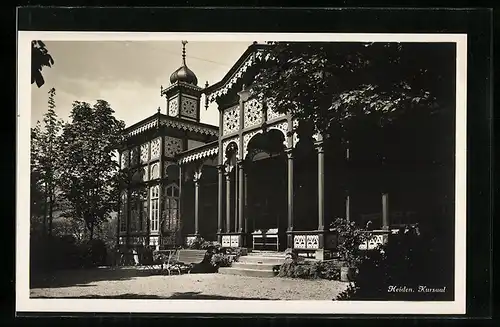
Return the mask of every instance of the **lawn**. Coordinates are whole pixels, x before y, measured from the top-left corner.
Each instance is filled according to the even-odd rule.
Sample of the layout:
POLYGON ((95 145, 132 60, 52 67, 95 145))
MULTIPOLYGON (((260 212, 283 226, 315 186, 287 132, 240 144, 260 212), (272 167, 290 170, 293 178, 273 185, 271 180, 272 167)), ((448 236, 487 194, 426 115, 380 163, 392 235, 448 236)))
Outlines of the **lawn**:
POLYGON ((38 276, 32 280, 30 294, 30 298, 116 298, 145 299, 197 299, 274 300, 333 300, 337 294, 346 288, 348 284, 337 281, 319 280, 306 280, 283 278, 261 278, 219 274, 215 273, 207 274, 161 275, 129 268, 95 268, 97 269, 74 270, 60 271, 51 275, 38 276))

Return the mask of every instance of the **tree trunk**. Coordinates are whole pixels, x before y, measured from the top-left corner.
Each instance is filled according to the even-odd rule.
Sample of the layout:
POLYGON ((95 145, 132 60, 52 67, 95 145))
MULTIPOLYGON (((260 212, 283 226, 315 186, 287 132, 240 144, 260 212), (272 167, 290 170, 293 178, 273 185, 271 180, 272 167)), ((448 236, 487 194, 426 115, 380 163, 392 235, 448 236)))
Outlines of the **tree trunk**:
POLYGON ((49 207, 48 222, 48 236, 50 237, 52 236, 52 232, 53 214, 53 203, 54 198, 51 194, 50 199, 49 207))
POLYGON ((44 204, 43 211, 44 215, 43 216, 43 235, 46 236, 47 232, 47 225, 48 207, 48 200, 47 202, 48 192, 46 186, 44 189, 44 199, 43 206, 44 204))
POLYGON ((90 241, 94 240, 93 239, 94 229, 94 223, 90 223, 90 241))

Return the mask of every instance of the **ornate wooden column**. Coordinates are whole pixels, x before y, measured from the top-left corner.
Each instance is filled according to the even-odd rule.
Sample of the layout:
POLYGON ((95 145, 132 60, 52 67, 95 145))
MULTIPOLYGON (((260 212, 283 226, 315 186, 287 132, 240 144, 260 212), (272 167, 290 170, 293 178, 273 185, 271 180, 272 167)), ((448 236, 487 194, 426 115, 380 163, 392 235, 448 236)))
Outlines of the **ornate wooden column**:
POLYGON ((239 235, 239 245, 242 246, 243 244, 243 240, 245 231, 244 226, 244 211, 245 203, 244 184, 245 178, 243 162, 241 159, 237 164, 238 172, 238 228, 237 232, 241 235, 239 235))
POLYGON ((294 193, 294 183, 293 174, 294 176, 293 167, 293 149, 291 148, 286 149, 287 161, 287 174, 288 178, 287 193, 287 206, 288 204, 287 211, 287 248, 293 248, 293 221, 294 209, 293 201, 294 193))
POLYGON ((244 230, 245 236, 243 237, 244 241, 243 245, 244 247, 248 247, 250 243, 249 244, 249 240, 250 234, 249 236, 248 215, 248 172, 244 170, 244 190, 243 194, 244 200, 244 216, 243 214, 244 220, 244 230))
POLYGON ((389 229, 390 224, 389 217, 389 204, 388 193, 382 193, 382 228, 385 229, 389 229))
POLYGON ((230 172, 228 168, 225 175, 226 179, 226 233, 230 232, 231 230, 231 219, 230 221, 231 215, 231 203, 230 199, 231 191, 231 183, 230 172))
POLYGON ((317 151, 318 167, 318 249, 324 249, 325 226, 324 207, 324 194, 325 190, 324 183, 324 149, 323 140, 320 134, 316 143, 314 144, 317 151))
POLYGON ((222 242, 223 222, 223 203, 224 175, 223 177, 224 171, 224 167, 223 165, 219 165, 217 166, 218 172, 218 216, 217 223, 218 225, 217 230, 217 234, 218 242, 220 243, 222 242))
POLYGON ((345 217, 347 221, 350 221, 350 196, 348 191, 346 191, 345 200, 345 217))
POLYGON ((239 223, 238 219, 239 211, 239 185, 238 187, 239 183, 238 165, 237 162, 234 168, 234 181, 233 185, 234 189, 234 232, 237 233, 239 228, 238 223, 239 223))
POLYGON ((195 231, 194 232, 195 236, 199 236, 199 191, 200 181, 202 173, 202 166, 195 171, 193 179, 194 183, 195 190, 194 199, 195 204, 194 213, 194 227, 195 231))
POLYGON ((347 184, 347 189, 345 192, 345 217, 347 221, 350 221, 350 199, 351 201, 350 192, 350 188, 352 187, 351 183, 350 172, 351 174, 350 167, 350 144, 349 140, 346 141, 345 150, 345 170, 346 168, 345 174, 347 177, 346 186, 347 184))
MULTIPOLYGON (((177 243, 184 244, 185 240, 186 240, 183 234, 182 226, 180 222, 182 222, 183 216, 185 211, 183 207, 184 205, 183 194, 184 174, 184 170, 181 164, 178 165, 179 169, 179 193, 178 212, 177 223, 180 228, 179 227, 178 234, 174 240, 175 244, 179 244, 177 243)), ((147 198, 148 208, 148 217, 149 215, 149 201, 150 203, 149 197, 150 193, 148 188, 147 190, 148 190, 147 194, 148 194, 147 198)), ((148 230, 149 232, 149 227, 148 230)))

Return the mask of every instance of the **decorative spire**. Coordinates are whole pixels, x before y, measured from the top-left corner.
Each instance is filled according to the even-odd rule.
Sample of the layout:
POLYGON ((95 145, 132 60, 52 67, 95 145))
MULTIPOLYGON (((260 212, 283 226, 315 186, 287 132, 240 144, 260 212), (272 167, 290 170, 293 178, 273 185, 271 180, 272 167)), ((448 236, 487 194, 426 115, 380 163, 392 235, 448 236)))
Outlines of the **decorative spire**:
POLYGON ((157 111, 159 114, 161 110, 160 105, 157 109, 157 111))
MULTIPOLYGON (((208 95, 206 94, 205 94, 205 110, 208 110, 208 105, 209 107, 208 101, 209 103, 208 99, 208 95)), ((206 81, 205 86, 205 88, 208 88, 209 84, 208 81, 206 81)))
POLYGON ((178 83, 176 82, 181 82, 193 85, 197 85, 198 81, 196 75, 187 67, 186 62, 186 54, 185 45, 189 42, 184 40, 182 42, 183 49, 182 50, 182 63, 181 67, 174 71, 170 77, 170 83, 173 84, 178 83))
POLYGON ((182 43, 183 48, 182 53, 182 62, 185 67, 186 65, 186 59, 185 61, 186 56, 186 52, 185 47, 188 42, 189 41, 183 40, 182 43))
POLYGON ((163 96, 163 92, 164 88, 163 90, 163 85, 161 85, 160 97, 161 96, 163 96))

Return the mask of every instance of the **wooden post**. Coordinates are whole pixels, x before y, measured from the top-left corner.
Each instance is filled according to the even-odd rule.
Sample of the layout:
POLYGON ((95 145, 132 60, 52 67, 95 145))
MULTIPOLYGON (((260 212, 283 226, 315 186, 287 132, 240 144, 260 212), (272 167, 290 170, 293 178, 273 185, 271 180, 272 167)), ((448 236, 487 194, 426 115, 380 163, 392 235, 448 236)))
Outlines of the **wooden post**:
POLYGON ((293 248, 293 226, 294 204, 293 198, 294 196, 294 183, 293 174, 294 176, 293 167, 293 149, 290 148, 286 150, 287 158, 287 173, 288 177, 287 194, 287 203, 288 207, 287 216, 287 248, 293 248))
POLYGON ((390 225, 389 216, 389 204, 388 193, 383 193, 382 196, 382 217, 383 229, 389 229, 390 225))
POLYGON ((244 171, 244 222, 244 232, 246 233, 246 237, 244 237, 244 242, 243 246, 248 247, 249 245, 249 236, 248 215, 248 173, 244 171))
POLYGON ((239 199, 238 201, 239 195, 239 189, 238 187, 239 183, 238 164, 236 164, 234 168, 234 219, 234 232, 238 232, 238 228, 239 228, 238 223, 238 219, 239 209, 238 210, 239 203, 239 199))
POLYGON ((230 199, 231 191, 231 183, 230 172, 226 172, 226 233, 230 232, 231 230, 231 222, 230 217, 231 219, 231 203, 230 199))
POLYGON ((350 221, 350 196, 348 191, 346 192, 345 203, 345 217, 347 221, 350 221))
POLYGON ((319 260, 325 260, 325 254, 324 250, 325 244, 325 233, 324 196, 325 192, 324 179, 324 151, 322 139, 321 135, 319 141, 315 144, 317 152, 318 158, 318 222, 318 248, 316 252, 315 258, 319 260))
POLYGON ((223 165, 219 165, 217 166, 218 172, 218 218, 217 222, 218 226, 217 232, 218 236, 218 242, 221 243, 221 235, 223 231, 223 190, 224 186, 223 171, 224 167, 223 165))
POLYGON ((194 182, 195 190, 195 200, 194 198, 195 204, 194 223, 195 230, 194 233, 197 237, 199 234, 199 184, 200 182, 198 178, 195 178, 194 182))
POLYGON ((324 188, 325 190, 324 183, 324 151, 322 143, 315 145, 318 153, 318 230, 323 232, 324 228, 324 188))
POLYGON ((244 202, 245 204, 244 197, 245 197, 244 190, 244 179, 245 181, 243 162, 241 161, 239 162, 238 163, 238 174, 239 172, 238 185, 239 189, 238 194, 238 222, 239 220, 238 226, 238 230, 237 230, 240 235, 239 238, 239 245, 242 246, 243 244, 243 235, 245 231, 244 226, 244 202))

